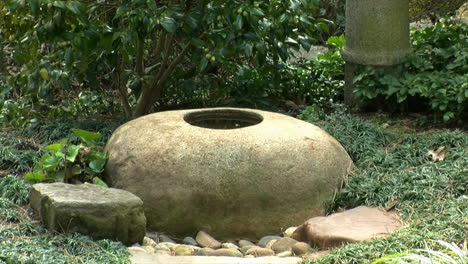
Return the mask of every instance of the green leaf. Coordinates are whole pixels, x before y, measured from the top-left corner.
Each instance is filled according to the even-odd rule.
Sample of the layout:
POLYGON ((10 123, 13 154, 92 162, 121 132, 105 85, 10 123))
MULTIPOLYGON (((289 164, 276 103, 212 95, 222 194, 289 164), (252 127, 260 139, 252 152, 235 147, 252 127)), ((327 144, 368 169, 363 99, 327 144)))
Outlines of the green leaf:
POLYGON ((198 66, 198 72, 203 72, 206 68, 208 64, 208 60, 205 58, 203 58, 200 62, 198 66))
POLYGON ((77 175, 81 174, 82 170, 80 165, 76 164, 71 168, 71 174, 73 175, 77 175))
POLYGON ((46 146, 45 149, 49 150, 53 152, 56 152, 61 151, 66 144, 68 140, 66 139, 64 139, 60 141, 60 143, 51 144, 46 146))
POLYGON ((163 17, 160 22, 161 26, 167 31, 171 33, 174 33, 176 29, 176 23, 174 19, 170 17, 163 17))
POLYGON ((42 168, 48 171, 53 171, 60 165, 62 161, 56 156, 48 156, 44 161, 42 165, 42 168))
POLYGON ((199 39, 195 38, 194 38, 190 40, 193 45, 199 48, 204 48, 208 45, 205 42, 199 39))
POLYGON ((38 0, 29 0, 29 4, 31 8, 32 14, 35 15, 37 14, 39 9, 39 5, 38 0))
POLYGON ((99 133, 90 132, 85 130, 77 129, 71 129, 71 130, 79 139, 88 144, 94 145, 92 141, 99 139, 101 136, 101 134, 99 133))
POLYGON ((54 175, 54 180, 57 182, 64 182, 65 178, 65 170, 63 170, 56 172, 54 175))
POLYGON ((443 115, 443 119, 445 123, 446 122, 455 117, 455 114, 452 112, 447 112, 443 115))
POLYGON ((80 2, 74 1, 67 1, 66 4, 67 9, 69 10, 76 15, 80 16, 83 15, 82 11, 79 9, 83 6, 82 5, 80 2))
POLYGON ((99 178, 98 177, 94 177, 93 180, 93 184, 95 184, 103 187, 108 188, 108 185, 103 181, 99 178))
POLYGON ((291 8, 294 11, 298 11, 300 6, 300 2, 296 0, 290 0, 291 8))
POLYGON ((81 145, 71 145, 67 147, 67 151, 66 160, 67 160, 73 163, 75 160, 78 154, 81 147, 81 145))
POLYGON ((250 8, 249 10, 250 14, 257 16, 264 16, 265 14, 260 9, 256 8, 250 8))
POLYGON ((38 172, 30 172, 25 175, 26 180, 27 179, 36 182, 43 182, 45 180, 46 176, 46 174, 38 172))
POLYGON ((237 15, 236 19, 233 24, 235 28, 235 29, 239 30, 242 29, 243 23, 243 19, 242 15, 237 15))
POLYGON ((106 162, 106 160, 98 159, 97 159, 90 162, 89 165, 90 168, 93 172, 98 173, 102 172, 106 162))

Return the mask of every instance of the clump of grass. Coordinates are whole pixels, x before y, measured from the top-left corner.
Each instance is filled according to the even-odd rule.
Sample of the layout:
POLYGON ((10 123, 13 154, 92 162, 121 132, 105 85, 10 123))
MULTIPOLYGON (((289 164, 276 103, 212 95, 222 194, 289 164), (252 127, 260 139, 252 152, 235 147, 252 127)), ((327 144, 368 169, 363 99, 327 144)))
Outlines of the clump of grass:
POLYGON ((0 255, 0 263, 18 264, 23 263, 41 263, 45 264, 54 263, 110 263, 108 264, 120 263, 124 264, 129 263, 128 257, 125 248, 121 243, 105 240, 93 241, 89 237, 73 233, 64 235, 53 235, 39 227, 29 224, 19 224, 11 226, 4 226, 0 225, 0 255))
POLYGON ((365 121, 345 112, 345 109, 339 108, 332 114, 327 115, 321 110, 312 107, 307 109, 297 117, 303 120, 310 122, 320 127, 326 131, 332 136, 336 138, 344 147, 355 163, 359 163, 366 157, 372 154, 377 149, 387 146, 390 142, 391 134, 386 131, 381 127, 365 121))
POLYGON ((24 180, 18 177, 12 175, 8 175, 4 177, 0 177, 0 198, 3 198, 17 205, 24 205, 28 203, 29 199, 29 193, 31 185, 24 180))
POLYGON ((69 138, 74 143, 78 143, 78 140, 73 133, 70 132, 72 128, 80 129, 95 132, 99 132, 102 136, 98 143, 105 144, 116 128, 126 120, 122 120, 114 122, 107 122, 91 120, 81 120, 77 121, 63 120, 54 120, 52 121, 44 121, 38 122, 24 129, 21 134, 26 137, 31 137, 45 144, 48 144, 59 141, 64 138, 69 138))
POLYGON ((32 168, 37 161, 39 160, 42 153, 37 145, 29 139, 22 138, 15 132, 0 132, 0 170, 14 170, 19 172, 23 172, 28 170, 32 168))
POLYGON ((39 264, 60 263, 129 263, 126 248, 120 243, 107 240, 94 241, 86 236, 72 233, 68 234, 52 234, 43 228, 36 222, 31 220, 26 213, 24 208, 20 207, 27 204, 30 187, 30 184, 16 176, 8 175, 0 179, 0 263, 16 264, 17 263, 35 263, 39 264))
POLYGON ((345 246, 318 260, 309 260, 305 263, 332 264, 369 263, 388 254, 398 254, 416 248, 423 248, 428 240, 439 240, 460 243, 466 238, 465 228, 468 217, 468 199, 466 195, 468 183, 468 135, 460 130, 411 133, 395 131, 390 132, 379 126, 344 113, 334 113, 320 118, 313 118, 314 124, 319 125, 341 142, 355 161, 357 167, 346 186, 337 193, 331 210, 339 208, 351 208, 361 205, 386 207, 391 201, 397 201, 396 210, 403 218, 407 224, 404 228, 388 237, 345 246), (448 147, 447 157, 442 161, 434 162, 427 151, 441 146, 448 147))

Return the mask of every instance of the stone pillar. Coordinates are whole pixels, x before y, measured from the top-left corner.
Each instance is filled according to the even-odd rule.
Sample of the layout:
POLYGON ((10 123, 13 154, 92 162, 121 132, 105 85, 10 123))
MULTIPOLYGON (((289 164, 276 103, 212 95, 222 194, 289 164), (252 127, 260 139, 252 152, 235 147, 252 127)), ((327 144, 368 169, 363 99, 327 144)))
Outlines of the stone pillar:
POLYGON ((345 73, 345 103, 351 106, 356 106, 356 101, 353 95, 354 86, 352 82, 355 70, 357 65, 386 66, 391 66, 397 64, 410 52, 409 33, 409 0, 346 0, 346 28, 345 33, 346 43, 342 53, 343 57, 346 62, 345 73))

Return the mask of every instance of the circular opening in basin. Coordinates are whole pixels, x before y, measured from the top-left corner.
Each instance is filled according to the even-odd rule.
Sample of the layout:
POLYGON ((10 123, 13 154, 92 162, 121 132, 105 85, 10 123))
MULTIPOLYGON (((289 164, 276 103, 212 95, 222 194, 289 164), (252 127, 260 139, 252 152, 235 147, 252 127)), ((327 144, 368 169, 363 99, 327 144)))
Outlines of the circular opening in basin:
POLYGON ((191 125, 205 128, 216 129, 234 129, 246 127, 251 126, 258 124, 263 121, 263 117, 257 113, 246 111, 225 109, 205 110, 193 112, 189 113, 184 116, 184 120, 191 125))

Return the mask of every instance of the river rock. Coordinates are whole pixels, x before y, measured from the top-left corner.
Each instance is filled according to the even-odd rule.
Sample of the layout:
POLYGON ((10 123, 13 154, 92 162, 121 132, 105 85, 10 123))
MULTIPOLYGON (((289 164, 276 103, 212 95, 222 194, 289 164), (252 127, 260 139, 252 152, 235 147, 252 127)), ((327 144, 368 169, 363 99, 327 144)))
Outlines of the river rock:
POLYGON ((320 251, 312 253, 307 254, 302 256, 303 259, 310 259, 312 260, 321 258, 331 253, 333 251, 329 250, 322 250, 324 251, 320 251))
POLYGON ((256 245, 247 245, 242 247, 241 247, 240 251, 245 254, 246 254, 247 251, 252 248, 262 248, 256 245))
POLYGON ((134 246, 130 247, 129 248, 128 246, 127 251, 132 254, 135 252, 146 252, 143 248, 134 246))
POLYGON ((146 221, 143 209, 143 203, 141 199, 129 192, 122 190, 111 188, 104 188, 100 186, 92 184, 84 184, 76 185, 61 183, 52 183, 50 184, 41 183, 32 185, 30 196, 31 206, 38 217, 48 230, 62 232, 76 232, 91 236, 95 239, 109 239, 118 240, 128 246, 137 243, 141 243, 146 233, 146 221))
POLYGON ((275 239, 272 239, 274 240, 270 240, 265 246, 265 248, 272 249, 274 243, 275 243, 279 240, 275 239))
POLYGON ((352 166, 352 162, 345 150, 334 138, 315 125, 282 114, 250 109, 226 108, 168 111, 151 114, 129 121, 116 129, 105 148, 110 156, 104 171, 110 186, 132 192, 143 200, 149 229, 160 230, 179 236, 185 236, 202 229, 220 240, 240 238, 255 239, 268 234, 274 234, 287 227, 298 225, 306 219, 324 214, 328 203, 339 188, 352 166))
POLYGON ((288 228, 283 232, 283 236, 286 237, 291 237, 293 233, 294 233, 297 228, 298 227, 290 227, 288 228))
POLYGON ((155 250, 155 254, 171 255, 172 255, 172 252, 170 250, 166 250, 158 249, 160 250, 155 250))
POLYGON ((149 246, 156 247, 157 245, 157 244, 154 240, 150 238, 145 236, 143 240, 143 244, 141 245, 145 246, 149 246))
POLYGON ((295 255, 299 256, 311 253, 313 250, 309 244, 304 242, 297 242, 292 246, 292 250, 295 255))
POLYGON ((211 251, 209 251, 208 254, 210 256, 222 256, 237 257, 241 257, 244 255, 236 249, 230 248, 221 248, 211 251))
POLYGON ((229 248, 238 250, 239 248, 238 246, 233 243, 222 243, 221 247, 224 248, 229 248))
POLYGON ((196 242, 202 247, 206 247, 214 249, 220 248, 222 244, 207 233, 203 231, 199 231, 196 236, 196 242))
POLYGON ((257 244, 258 246, 262 247, 266 247, 267 244, 272 240, 278 240, 282 238, 283 237, 278 236, 274 236, 268 235, 270 236, 265 236, 260 239, 257 244))
POLYGON ((194 253, 194 249, 191 247, 187 245, 178 245, 174 247, 174 255, 179 256, 189 256, 193 254, 194 253))
POLYGON ((214 251, 214 249, 210 248, 202 248, 196 252, 195 255, 202 256, 209 256, 212 251, 214 251))
POLYGON ((306 240, 306 242, 324 249, 338 247, 344 244, 364 241, 379 237, 386 236, 397 230, 403 224, 395 212, 387 212, 382 209, 362 206, 356 208, 324 217, 317 217, 310 219, 303 224, 296 232, 302 232, 302 234, 295 234, 295 236, 306 240))
POLYGON ((293 245, 297 243, 298 241, 294 239, 287 237, 283 237, 277 241, 272 245, 272 249, 275 253, 279 254, 278 253, 286 251, 292 251, 292 249, 293 245))
POLYGON ((241 248, 248 245, 255 245, 255 244, 248 240, 239 240, 238 243, 239 247, 241 247, 241 248))
POLYGON ((173 239, 166 235, 160 234, 159 233, 158 238, 159 243, 163 242, 176 243, 173 239))
POLYGON ((155 248, 157 251, 158 249, 165 250, 173 250, 177 245, 178 244, 167 242, 160 242, 162 243, 158 243, 155 248))
POLYGON ((182 242, 184 244, 195 246, 198 246, 198 244, 194 238, 190 237, 185 237, 182 242))
POLYGON ((274 256, 275 254, 273 250, 259 247, 254 247, 248 250, 247 250, 245 254, 248 255, 253 255, 258 257, 265 256, 274 256))
POLYGON ((151 246, 142 246, 141 248, 145 251, 149 253, 153 253, 155 252, 155 248, 151 246))
POLYGON ((281 252, 276 254, 276 256, 281 257, 288 257, 293 255, 292 251, 283 251, 281 252))

